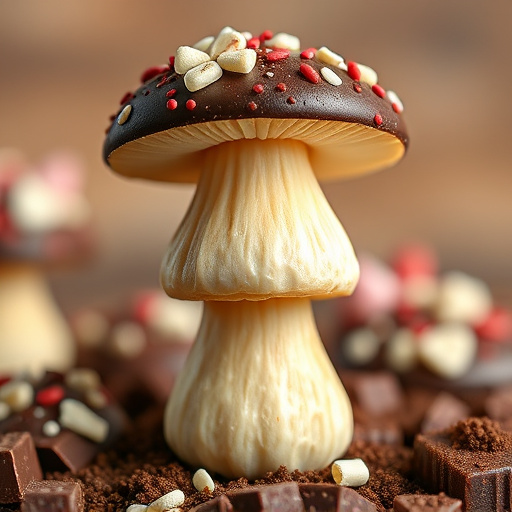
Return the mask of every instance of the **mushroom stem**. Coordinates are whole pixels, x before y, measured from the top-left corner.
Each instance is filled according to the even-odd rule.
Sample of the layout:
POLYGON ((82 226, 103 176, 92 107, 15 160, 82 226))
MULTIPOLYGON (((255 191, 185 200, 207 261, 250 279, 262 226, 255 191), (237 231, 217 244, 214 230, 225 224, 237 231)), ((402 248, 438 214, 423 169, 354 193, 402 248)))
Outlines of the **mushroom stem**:
POLYGON ((28 371, 36 373, 46 370, 66 371, 75 363, 75 349, 72 334, 63 316, 54 301, 45 279, 37 266, 29 264, 1 262, 0 267, 0 374, 13 374, 17 372, 28 371))
POLYGON ((266 140, 252 139, 224 143, 205 151, 203 169, 194 198, 185 217, 169 247, 162 264, 161 278, 164 289, 172 297, 191 300, 260 300, 275 297, 317 296, 321 297, 351 294, 358 279, 358 264, 351 244, 341 224, 326 199, 318 183, 310 163, 308 149, 304 143, 296 140, 266 140))
POLYGON ((167 441, 177 455, 193 466, 202 466, 230 477, 256 478, 284 464, 290 469, 318 469, 326 466, 346 450, 352 436, 352 414, 348 397, 328 357, 317 331, 309 298, 281 298, 261 301, 206 302, 202 324, 196 341, 175 386, 165 414, 165 432, 167 441))

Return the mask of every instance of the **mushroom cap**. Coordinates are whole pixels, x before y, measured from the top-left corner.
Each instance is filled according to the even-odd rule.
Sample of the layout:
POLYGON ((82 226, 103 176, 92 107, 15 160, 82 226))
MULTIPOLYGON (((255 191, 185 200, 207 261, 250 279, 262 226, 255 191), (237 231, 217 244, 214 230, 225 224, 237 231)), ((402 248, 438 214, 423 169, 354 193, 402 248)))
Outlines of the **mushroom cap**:
POLYGON ((338 66, 327 64, 315 56, 307 60, 296 53, 274 60, 270 49, 246 50, 256 52, 256 65, 248 72, 223 71, 219 79, 192 93, 187 87, 185 75, 176 73, 173 68, 147 81, 123 103, 108 132, 104 147, 104 159, 113 170, 125 176, 172 182, 196 182, 201 170, 202 150, 221 143, 246 138, 298 139, 310 148, 310 159, 317 178, 322 180, 366 173, 394 165, 403 155, 408 143, 407 131, 400 110, 381 87, 351 78, 351 73, 338 66), (341 80, 327 81, 324 68, 327 68, 341 80))

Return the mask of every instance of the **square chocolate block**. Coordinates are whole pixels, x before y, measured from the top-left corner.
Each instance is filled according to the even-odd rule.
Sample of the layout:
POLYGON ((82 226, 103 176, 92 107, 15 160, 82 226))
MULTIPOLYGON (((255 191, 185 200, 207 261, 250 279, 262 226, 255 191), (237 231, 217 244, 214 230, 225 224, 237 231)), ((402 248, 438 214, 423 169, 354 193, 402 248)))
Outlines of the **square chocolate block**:
POLYGON ((227 495, 234 509, 246 512, 304 512, 303 502, 299 490, 299 485, 295 482, 288 482, 279 484, 256 486, 249 488, 227 493, 227 495))
POLYGON ((14 432, 0 435, 0 503, 11 503, 20 502, 23 498, 26 487, 34 480, 40 480, 42 477, 42 473, 35 448, 33 440, 30 434, 26 432, 14 432))
POLYGON ((21 512, 83 512, 84 508, 83 497, 81 488, 79 482, 49 480, 33 481, 26 489, 24 500, 21 505, 21 512))
POLYGON ((393 512, 462 512, 462 501, 460 500, 448 497, 443 493, 435 495, 425 495, 411 494, 396 496, 393 503, 393 512))
POLYGON ((417 474, 431 493, 443 492, 452 497, 460 499, 464 502, 465 512, 502 512, 512 510, 512 450, 508 449, 491 452, 458 448, 454 448, 447 432, 417 435, 414 445, 414 463, 417 474))
POLYGON ((354 511, 361 512, 376 512, 376 506, 359 494, 353 489, 333 484, 299 484, 300 491, 304 504, 305 512, 314 512, 318 511, 329 512, 350 512, 354 511))
POLYGON ((197 506, 190 510, 190 512, 233 512, 233 507, 228 498, 224 495, 219 496, 209 501, 197 506))

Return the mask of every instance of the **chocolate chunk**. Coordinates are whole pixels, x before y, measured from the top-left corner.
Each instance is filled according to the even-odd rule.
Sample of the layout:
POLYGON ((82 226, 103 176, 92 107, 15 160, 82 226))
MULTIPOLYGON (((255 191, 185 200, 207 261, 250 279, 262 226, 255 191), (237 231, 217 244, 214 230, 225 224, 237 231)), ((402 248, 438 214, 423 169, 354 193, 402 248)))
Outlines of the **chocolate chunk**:
POLYGON ((462 512, 462 501, 448 497, 443 492, 438 495, 400 495, 395 498, 393 504, 393 512, 462 512))
POLYGON ((285 482, 281 484, 257 486, 250 488, 243 489, 239 491, 227 493, 229 499, 235 510, 247 512, 304 512, 303 503, 299 490, 299 485, 295 482, 285 482))
MULTIPOLYGON (((510 443, 499 443, 500 451, 487 451, 480 449, 463 449, 454 447, 455 442, 461 447, 460 435, 463 429, 459 429, 459 437, 455 439, 446 431, 417 436, 414 445, 414 463, 417 474, 430 492, 444 492, 450 496, 463 500, 466 512, 486 512, 511 510, 512 504, 511 482, 512 464, 512 451, 510 443)), ((485 444, 476 445, 473 438, 477 435, 481 435, 485 438, 494 438, 496 433, 485 432, 481 424, 476 431, 467 433, 467 444, 479 448, 485 444)), ((499 436, 511 435, 503 432, 499 436)))
POLYGON ((21 512, 82 512, 84 509, 83 497, 81 488, 79 482, 48 480, 41 480, 43 481, 33 482, 27 487, 24 500, 21 505, 21 512))
POLYGON ((444 392, 440 392, 425 413, 421 427, 421 432, 424 433, 440 430, 447 428, 454 423, 470 416, 470 410, 469 406, 451 394, 444 392))
POLYGON ((233 512, 233 507, 231 503, 225 495, 221 495, 205 503, 199 505, 191 509, 189 512, 233 512))
POLYGON ((33 440, 29 433, 25 432, 14 432, 0 435, 0 503, 9 503, 20 502, 23 498, 26 487, 34 480, 39 480, 43 477, 37 456, 33 440))
POLYGON ((485 413, 491 418, 498 421, 506 421, 512 418, 512 386, 504 386, 492 391, 486 399, 484 403, 485 413))
POLYGON ((351 488, 330 484, 299 484, 299 488, 303 501, 306 512, 314 512, 318 511, 327 512, 376 512, 376 506, 351 488))

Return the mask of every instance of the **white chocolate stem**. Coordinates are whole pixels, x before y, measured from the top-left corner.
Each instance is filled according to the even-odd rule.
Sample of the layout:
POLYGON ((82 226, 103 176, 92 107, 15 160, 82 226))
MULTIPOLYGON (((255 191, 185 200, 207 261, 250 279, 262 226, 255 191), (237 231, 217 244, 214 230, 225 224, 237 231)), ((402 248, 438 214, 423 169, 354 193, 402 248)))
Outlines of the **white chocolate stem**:
POLYGON ((161 278, 164 289, 172 297, 193 300, 260 300, 274 297, 325 296, 348 295, 353 291, 359 275, 359 268, 350 241, 319 186, 310 164, 307 146, 301 142, 292 140, 243 140, 219 145, 206 151, 204 166, 194 199, 167 252, 162 265, 161 278))
POLYGON ((345 452, 352 437, 352 413, 347 395, 326 353, 317 331, 309 298, 280 298, 262 301, 206 302, 202 324, 196 341, 175 386, 165 414, 165 433, 167 441, 178 456, 193 466, 202 466, 229 477, 255 478, 284 464, 291 470, 320 469, 345 452))

